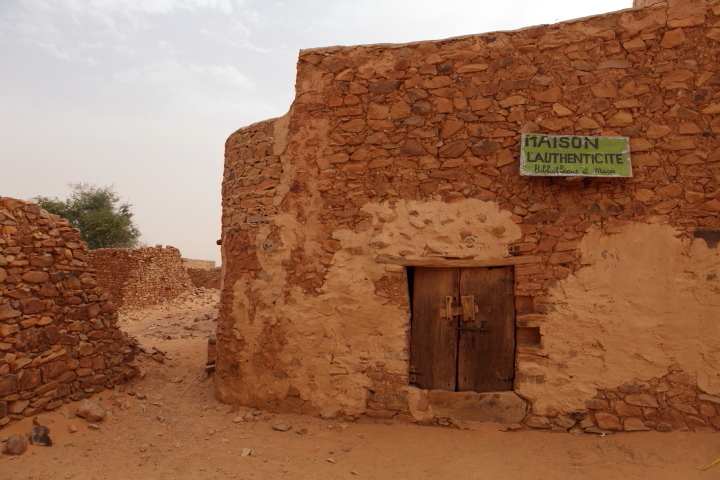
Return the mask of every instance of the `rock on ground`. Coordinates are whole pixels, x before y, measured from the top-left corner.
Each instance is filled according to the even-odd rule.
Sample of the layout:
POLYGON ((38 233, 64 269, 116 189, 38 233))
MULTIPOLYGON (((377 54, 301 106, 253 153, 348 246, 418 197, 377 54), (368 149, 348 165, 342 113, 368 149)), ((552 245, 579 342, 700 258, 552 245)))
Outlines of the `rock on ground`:
POLYGON ((6 444, 2 451, 3 454, 12 455, 21 455, 26 451, 27 447, 27 443, 24 437, 15 433, 14 435, 10 436, 6 443, 6 444))
POLYGON ((85 399, 80 402, 80 404, 76 413, 77 416, 83 418, 89 422, 95 422, 102 421, 106 414, 105 410, 99 405, 86 399, 85 399))

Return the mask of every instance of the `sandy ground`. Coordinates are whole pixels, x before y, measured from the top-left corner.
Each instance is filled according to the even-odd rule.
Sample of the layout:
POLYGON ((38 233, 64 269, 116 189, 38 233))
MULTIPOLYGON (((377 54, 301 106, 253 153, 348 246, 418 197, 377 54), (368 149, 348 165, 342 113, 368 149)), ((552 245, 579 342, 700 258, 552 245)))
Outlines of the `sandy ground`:
MULTIPOLYGON (((207 337, 215 327, 218 291, 208 291, 181 302, 132 312, 121 317, 122 329, 137 337, 141 344, 161 350, 168 356, 163 364, 144 356, 139 361, 146 374, 118 391, 106 391, 94 397, 113 414, 94 425, 74 416, 77 404, 68 404, 65 411, 47 413, 55 422, 49 425, 54 443, 52 447, 29 446, 26 454, 16 457, 0 454, 0 479, 407 479, 647 479, 720 479, 720 464, 702 472, 698 468, 720 457, 720 435, 713 434, 641 432, 600 436, 521 431, 505 432, 491 425, 476 430, 396 424, 392 425, 331 420, 295 415, 280 415, 217 403, 212 394, 212 378, 204 378, 207 337), (291 428, 286 431, 274 430, 271 426, 286 422, 291 428), (69 433, 70 424, 77 428, 77 433, 69 433)), ((30 418, 0 430, 0 441, 15 433, 27 434, 33 426, 30 418)))

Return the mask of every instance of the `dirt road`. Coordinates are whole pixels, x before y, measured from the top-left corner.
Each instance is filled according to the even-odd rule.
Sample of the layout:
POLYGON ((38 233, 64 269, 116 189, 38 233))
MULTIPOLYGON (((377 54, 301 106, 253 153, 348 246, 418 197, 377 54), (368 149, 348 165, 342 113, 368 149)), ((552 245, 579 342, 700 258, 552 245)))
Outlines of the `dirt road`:
MULTIPOLYGON (((124 392, 105 392, 95 397, 112 414, 94 425, 73 415, 78 405, 68 404, 65 411, 50 412, 53 447, 32 446, 21 456, 0 455, 0 479, 247 479, 538 479, 720 479, 720 464, 702 472, 696 469, 720 457, 720 436, 713 434, 641 432, 605 436, 558 434, 530 431, 505 432, 492 425, 476 430, 398 424, 394 425, 351 422, 294 415, 278 415, 218 403, 212 395, 212 378, 203 381, 207 336, 214 328, 218 293, 210 290, 184 301, 125 314, 121 321, 124 330, 137 337, 141 344, 166 352, 164 364, 145 356, 139 360, 146 375, 124 386, 124 392), (291 427, 283 432, 272 427, 291 427), (70 425, 78 430, 70 434, 70 425)), ((30 418, 0 431, 0 440, 16 433, 27 434, 33 426, 30 418)))

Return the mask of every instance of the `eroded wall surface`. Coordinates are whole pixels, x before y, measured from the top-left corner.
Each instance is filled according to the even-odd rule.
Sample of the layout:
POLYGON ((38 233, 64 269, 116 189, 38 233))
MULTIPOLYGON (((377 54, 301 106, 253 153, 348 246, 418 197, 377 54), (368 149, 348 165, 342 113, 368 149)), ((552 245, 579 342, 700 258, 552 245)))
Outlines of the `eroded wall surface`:
POLYGON ((433 412, 434 394, 408 386, 409 298, 405 265, 497 262, 515 265, 517 330, 515 392, 530 404, 525 425, 542 428, 618 430, 714 428, 719 400, 714 348, 717 343, 717 244, 720 156, 720 66, 718 59, 720 8, 716 2, 678 0, 554 25, 413 44, 336 47, 300 52, 295 102, 286 116, 240 129, 227 140, 223 192, 223 292, 218 332, 216 390, 220 400, 280 410, 446 423, 451 420, 433 412), (634 177, 627 179, 588 179, 578 182, 518 176, 519 136, 521 132, 630 137, 634 177))
POLYGON ((133 341, 115 327, 119 315, 110 295, 99 287, 96 281, 96 271, 88 262, 87 250, 78 230, 71 227, 68 221, 40 209, 38 205, 7 197, 0 197, 0 428, 16 420, 56 408, 72 400, 79 400, 123 382, 135 375, 133 341))

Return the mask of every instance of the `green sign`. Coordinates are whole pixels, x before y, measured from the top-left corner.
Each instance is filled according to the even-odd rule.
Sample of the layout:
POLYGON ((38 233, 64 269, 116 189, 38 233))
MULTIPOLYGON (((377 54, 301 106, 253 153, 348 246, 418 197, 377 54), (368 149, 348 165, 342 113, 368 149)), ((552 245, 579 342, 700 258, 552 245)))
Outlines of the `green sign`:
POLYGON ((545 176, 581 176, 604 177, 632 177, 632 170, 630 161, 629 142, 628 137, 600 137, 532 134, 521 134, 520 175, 545 176))

